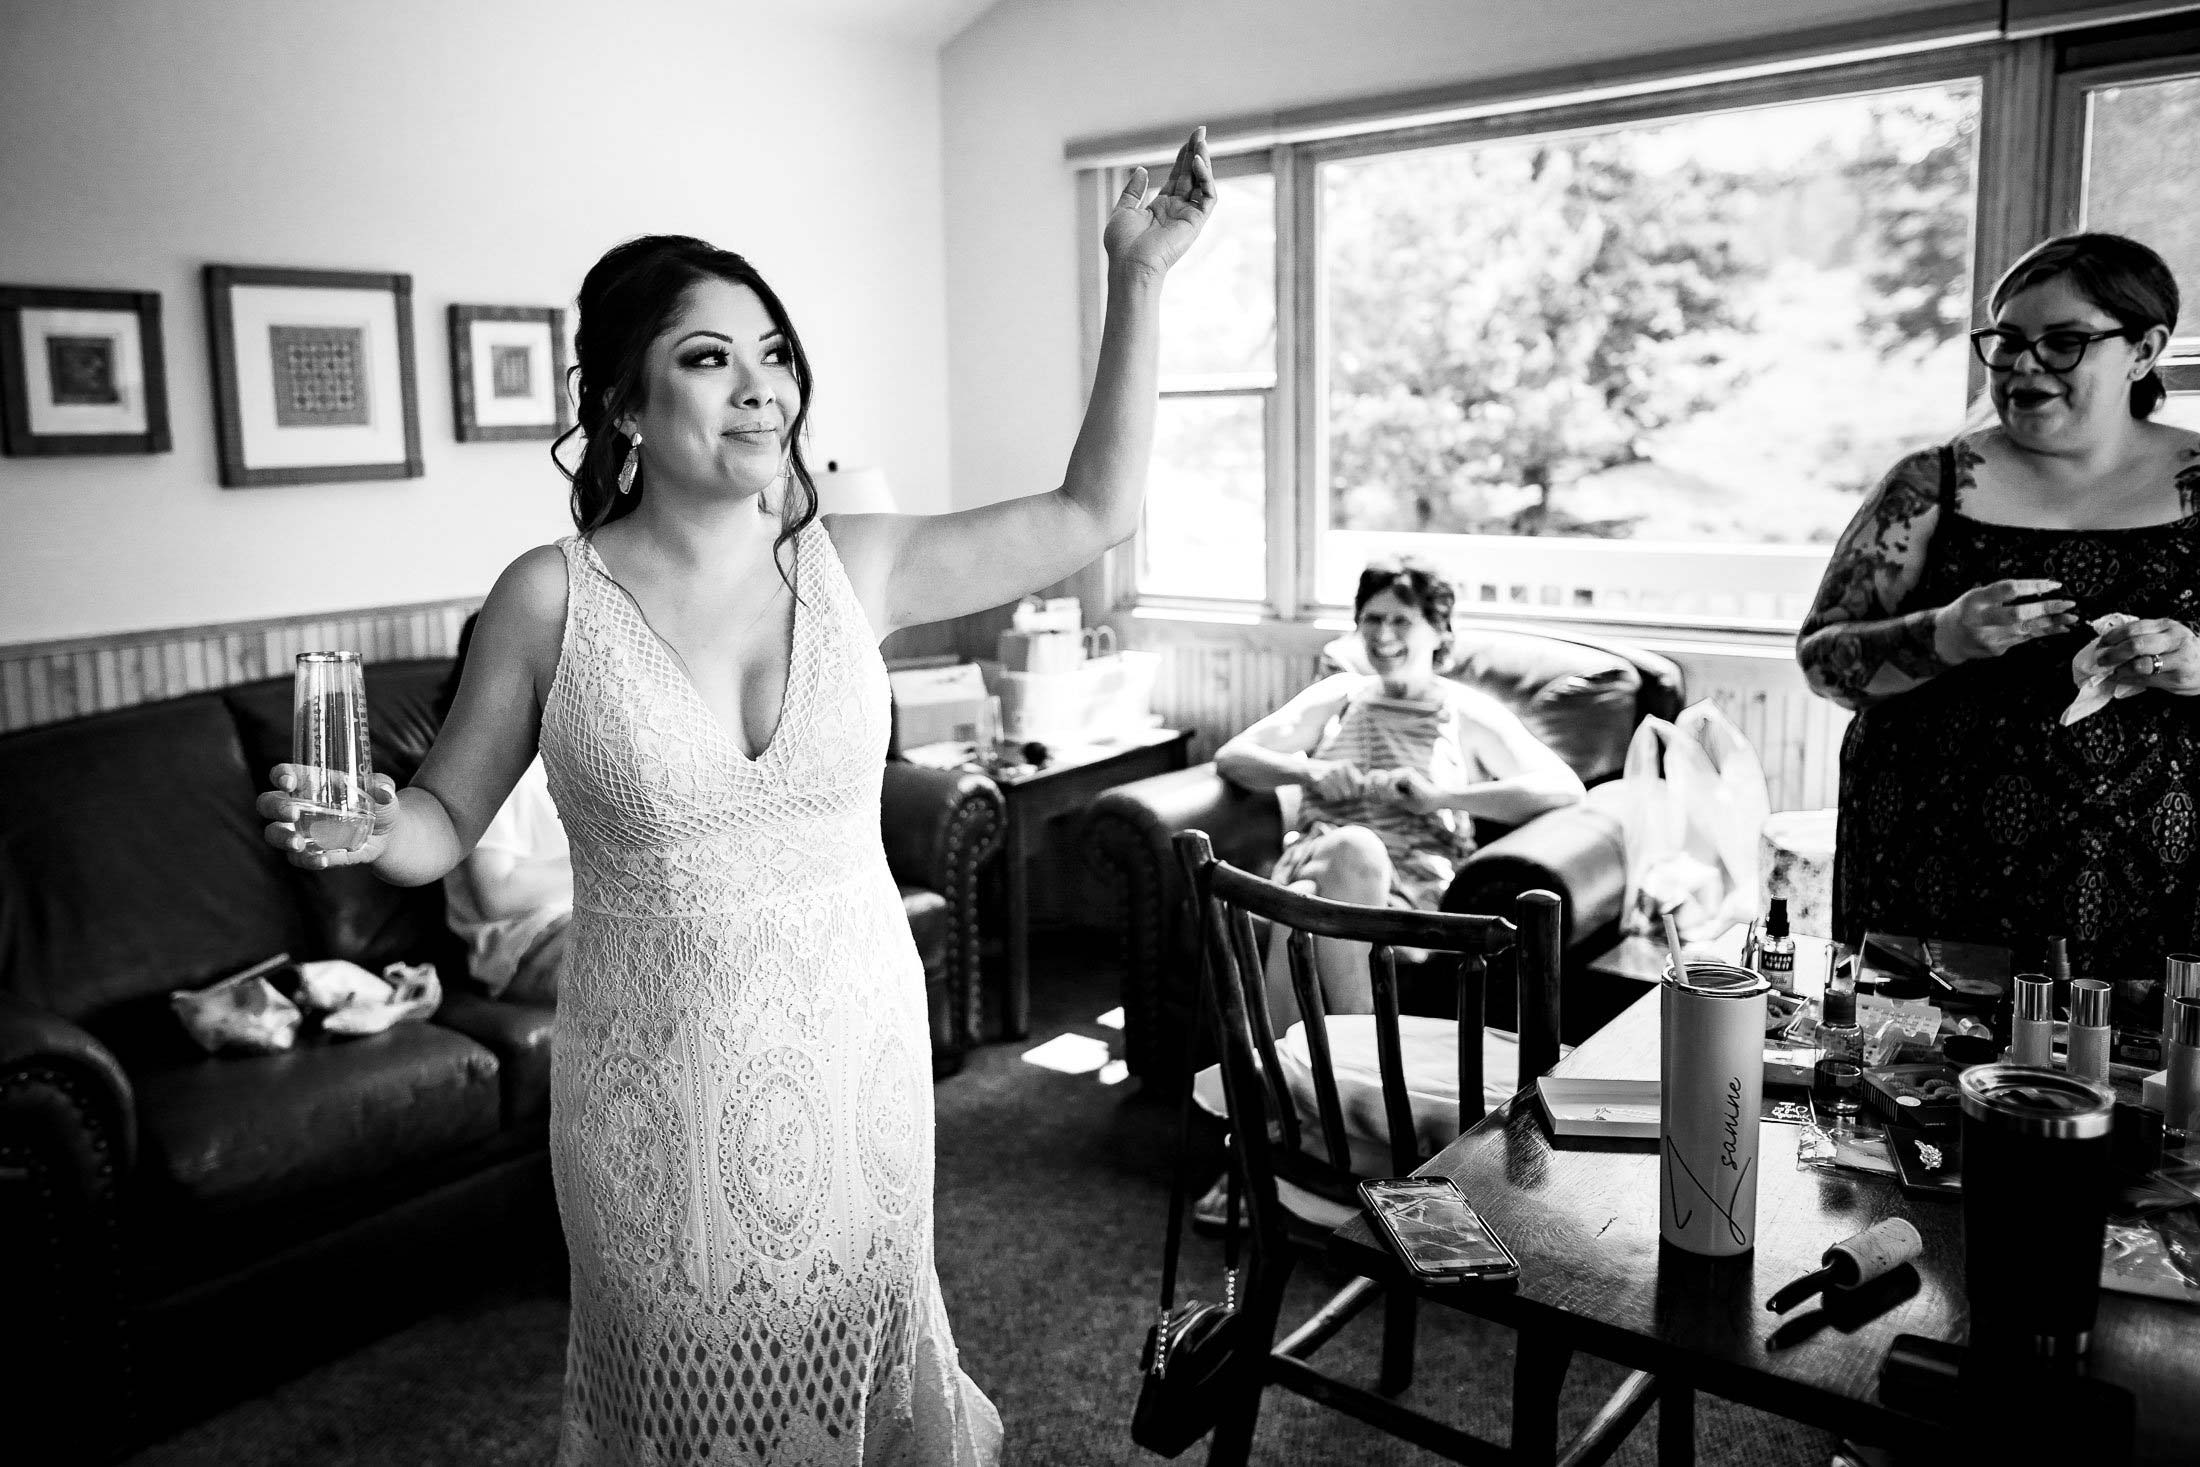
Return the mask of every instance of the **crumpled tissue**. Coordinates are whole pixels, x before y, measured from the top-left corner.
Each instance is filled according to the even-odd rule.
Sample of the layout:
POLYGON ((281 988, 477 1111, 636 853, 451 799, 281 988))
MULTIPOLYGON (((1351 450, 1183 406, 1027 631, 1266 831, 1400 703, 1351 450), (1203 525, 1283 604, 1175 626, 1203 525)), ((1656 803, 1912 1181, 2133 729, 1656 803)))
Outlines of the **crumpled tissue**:
POLYGON ((385 967, 380 979, 370 979, 381 991, 379 995, 364 1001, 352 1001, 327 1013, 322 1022, 323 1033, 354 1037, 379 1033, 400 1023, 425 1021, 439 1006, 442 994, 438 975, 434 965, 391 963, 385 967))
POLYGON ((2112 670, 2100 664, 2101 635, 2139 619, 2128 613, 2109 613, 2093 619, 2091 625, 2097 636, 2073 660, 2073 676, 2079 687, 2078 695, 2059 717, 2061 725, 2068 726, 2105 707, 2114 699, 2132 696, 2145 690, 2136 684, 2111 684, 2112 670))

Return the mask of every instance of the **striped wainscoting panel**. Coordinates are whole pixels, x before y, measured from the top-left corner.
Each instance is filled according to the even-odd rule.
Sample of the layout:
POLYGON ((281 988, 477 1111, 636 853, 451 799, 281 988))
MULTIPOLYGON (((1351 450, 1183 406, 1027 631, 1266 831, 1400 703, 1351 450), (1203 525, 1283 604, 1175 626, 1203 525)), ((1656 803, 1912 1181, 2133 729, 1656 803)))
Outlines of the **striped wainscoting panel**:
MULTIPOLYGON (((1321 647, 1336 631, 1299 627, 1191 626, 1134 620, 1117 622, 1126 643, 1162 654, 1153 707, 1168 725, 1194 729, 1193 760, 1209 759, 1222 741, 1281 704, 1313 680, 1321 647)), ((1771 806, 1775 810, 1831 807, 1837 801, 1839 744, 1850 714, 1810 693, 1785 642, 1745 647, 1642 642, 1681 664, 1690 701, 1709 699, 1748 736, 1765 766, 1771 806)))
POLYGON ((30 727, 90 713, 248 681, 289 671, 297 653, 313 650, 356 650, 369 662, 452 655, 463 619, 480 604, 476 598, 346 612, 121 634, 73 640, 0 646, 0 731, 30 727))

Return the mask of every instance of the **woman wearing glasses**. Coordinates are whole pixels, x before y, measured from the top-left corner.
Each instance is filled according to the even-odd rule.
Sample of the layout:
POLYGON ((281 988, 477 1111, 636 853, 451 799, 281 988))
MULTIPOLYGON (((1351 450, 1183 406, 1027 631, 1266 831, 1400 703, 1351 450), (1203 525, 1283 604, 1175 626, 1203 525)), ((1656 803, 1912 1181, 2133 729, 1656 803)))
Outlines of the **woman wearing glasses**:
POLYGON ((1948 445, 1911 454, 1889 471, 1838 541, 1797 648, 1813 691, 1857 712, 1843 746, 1833 915, 1838 937, 1856 943, 1867 929, 2009 946, 2020 968, 2041 966, 2046 937, 2067 936, 2076 973, 2132 981, 2160 973, 2164 953, 2196 947, 2200 769, 2200 435, 2150 421, 2166 392, 2157 367, 2178 318, 2178 287, 2159 255, 2122 236, 2091 232, 2048 240, 2017 261, 1992 292, 1993 324, 1972 333, 1996 420, 1948 445), (2081 687, 2102 672, 2114 697, 2088 716, 2064 722, 2081 687), (2096 621, 2119 614, 2134 619, 2097 634, 2096 621))

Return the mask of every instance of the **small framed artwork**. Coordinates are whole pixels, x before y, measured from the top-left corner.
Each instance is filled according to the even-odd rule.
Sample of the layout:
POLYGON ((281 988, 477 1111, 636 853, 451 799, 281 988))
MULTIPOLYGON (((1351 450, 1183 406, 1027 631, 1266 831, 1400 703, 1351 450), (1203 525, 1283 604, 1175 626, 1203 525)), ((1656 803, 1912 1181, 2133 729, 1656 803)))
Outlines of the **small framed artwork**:
POLYGON ((506 441, 556 438, 571 425, 567 399, 563 313, 556 308, 453 305, 449 309, 456 436, 461 441, 506 441))
POLYGON ((418 477, 423 471, 417 403, 409 275, 210 265, 204 271, 219 439, 220 482, 227 487, 418 477))
POLYGON ((160 304, 158 293, 0 285, 0 451, 11 456, 159 453, 171 449, 165 387, 160 304))

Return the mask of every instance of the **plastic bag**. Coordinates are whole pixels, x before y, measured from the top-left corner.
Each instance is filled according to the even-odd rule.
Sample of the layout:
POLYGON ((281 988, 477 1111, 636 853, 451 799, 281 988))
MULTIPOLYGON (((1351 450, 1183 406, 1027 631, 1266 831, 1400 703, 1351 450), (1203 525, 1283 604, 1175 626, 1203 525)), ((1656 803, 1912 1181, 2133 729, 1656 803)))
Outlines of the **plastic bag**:
POLYGON ((1623 831, 1626 878, 1620 928, 1627 935, 1658 935, 1660 915, 1671 911, 1685 940, 1705 940, 1760 914, 1764 900, 1758 866, 1760 833, 1770 810, 1763 764, 1745 736, 1711 703, 1701 701, 1683 710, 1673 723, 1649 717, 1635 730, 1625 762, 1618 805, 1623 831))

